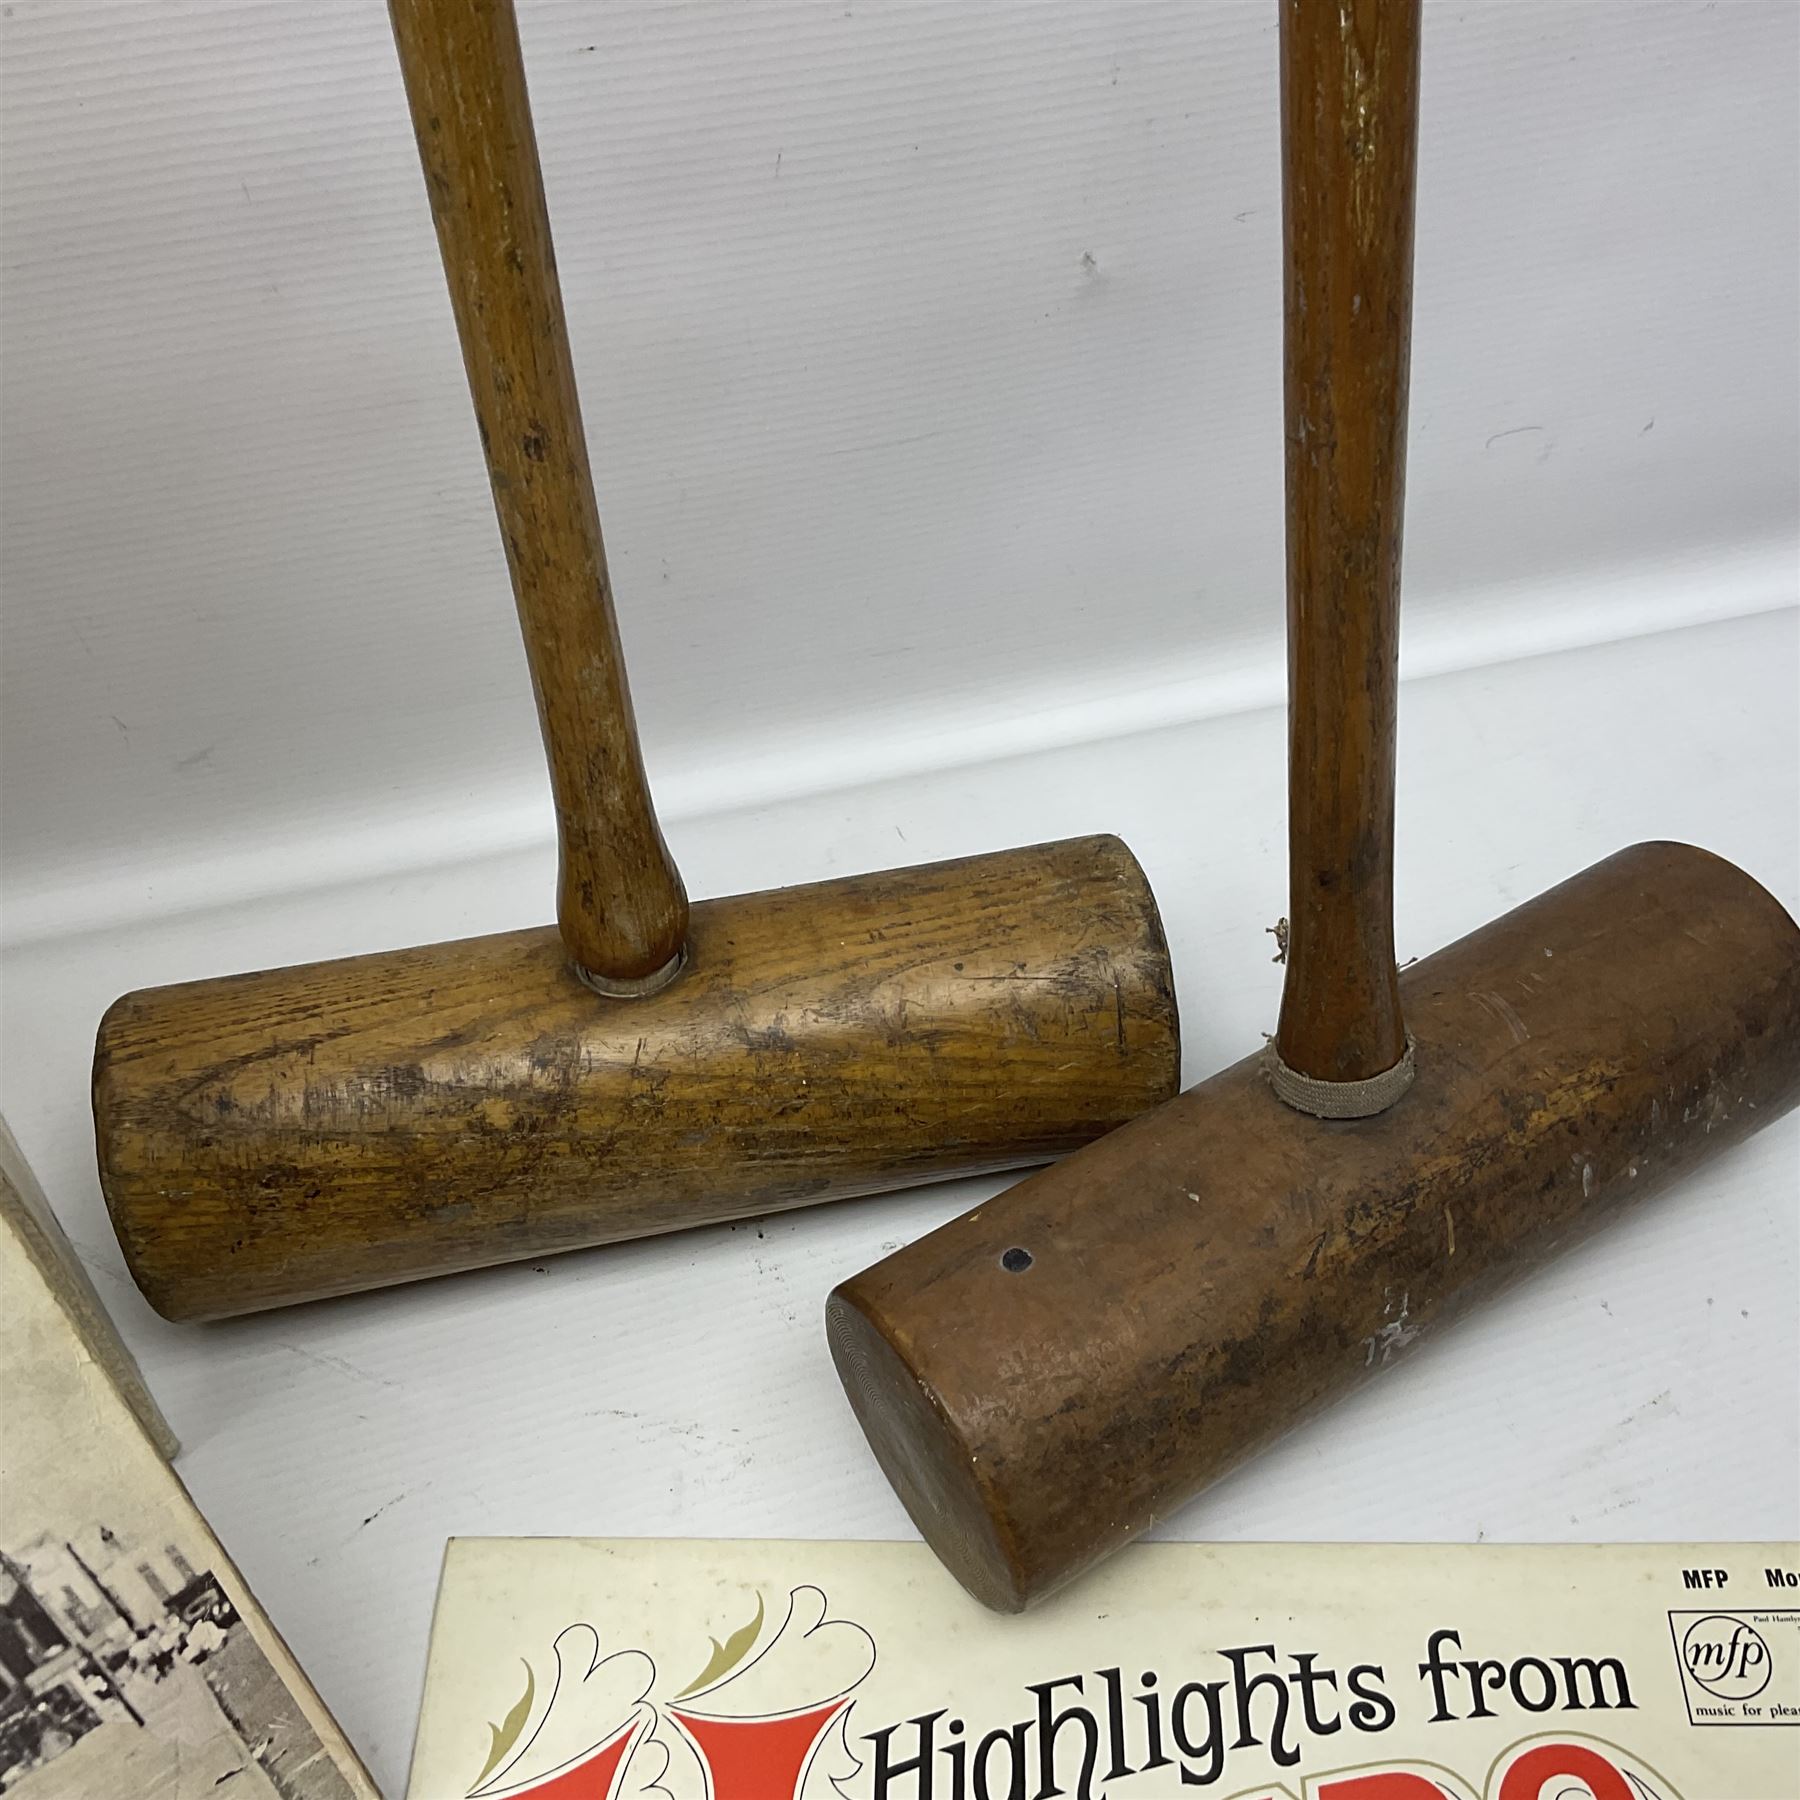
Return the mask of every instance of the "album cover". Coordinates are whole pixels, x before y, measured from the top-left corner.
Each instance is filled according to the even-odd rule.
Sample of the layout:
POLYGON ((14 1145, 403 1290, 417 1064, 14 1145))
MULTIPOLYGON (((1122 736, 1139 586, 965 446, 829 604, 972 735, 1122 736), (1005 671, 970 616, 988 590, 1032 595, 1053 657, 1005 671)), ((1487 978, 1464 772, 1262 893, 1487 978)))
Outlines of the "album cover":
POLYGON ((379 1800, 373 1784, 91 1345, 93 1321, 81 1327, 54 1289, 27 1227, 11 1208, 0 1210, 0 1570, 0 1793, 8 1800, 379 1800))
POLYGON ((982 1610, 919 1545, 461 1539, 447 1547, 409 1793, 411 1800, 1159 1800, 1206 1793, 1261 1800, 1796 1800, 1800 1784, 1800 1553, 1796 1546, 1419 1547, 1138 1545, 1036 1611, 1012 1618, 982 1610))

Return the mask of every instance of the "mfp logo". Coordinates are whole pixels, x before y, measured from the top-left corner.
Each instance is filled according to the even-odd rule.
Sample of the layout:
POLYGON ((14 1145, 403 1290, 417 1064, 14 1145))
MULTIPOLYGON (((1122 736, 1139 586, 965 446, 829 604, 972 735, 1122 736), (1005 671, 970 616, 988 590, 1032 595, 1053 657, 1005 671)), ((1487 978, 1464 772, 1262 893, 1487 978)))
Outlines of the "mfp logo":
POLYGON ((1683 1635, 1680 1652, 1685 1673, 1706 1692, 1722 1700, 1741 1701, 1755 1698, 1768 1686, 1774 1664, 1768 1643, 1752 1624, 1735 1615, 1709 1614, 1695 1620, 1683 1635))
POLYGON ((1800 1611, 1749 1606, 1731 1611, 1671 1611, 1668 1618, 1690 1724, 1695 1727, 1746 1726, 1800 1728, 1800 1611))

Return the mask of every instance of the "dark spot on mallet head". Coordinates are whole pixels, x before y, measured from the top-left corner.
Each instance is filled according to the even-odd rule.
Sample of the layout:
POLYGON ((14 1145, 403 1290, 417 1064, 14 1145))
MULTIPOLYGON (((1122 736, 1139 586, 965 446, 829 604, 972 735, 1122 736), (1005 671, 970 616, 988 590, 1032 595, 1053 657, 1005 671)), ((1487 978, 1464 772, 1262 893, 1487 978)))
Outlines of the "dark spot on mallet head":
POLYGON ((1021 1247, 1013 1247, 1006 1250, 1000 1258, 1001 1267, 1010 1273, 1023 1273, 1032 1267, 1034 1259, 1031 1252, 1021 1247))

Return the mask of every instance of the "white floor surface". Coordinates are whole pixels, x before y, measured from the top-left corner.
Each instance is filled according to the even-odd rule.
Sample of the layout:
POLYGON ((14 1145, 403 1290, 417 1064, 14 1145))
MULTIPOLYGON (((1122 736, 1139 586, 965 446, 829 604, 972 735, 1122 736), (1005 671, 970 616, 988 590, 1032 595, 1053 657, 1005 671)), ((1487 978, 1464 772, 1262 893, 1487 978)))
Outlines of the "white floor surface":
MULTIPOLYGON (((520 926, 549 916, 550 848, 312 892, 299 846, 291 898, 150 919, 19 948, 6 959, 0 1100, 184 1442, 179 1470, 386 1790, 403 1786, 442 1542, 450 1534, 898 1537, 911 1530, 858 1435, 824 1352, 821 1303, 832 1282, 1001 1185, 966 1181, 208 1326, 177 1329, 153 1316, 127 1280, 98 1194, 86 1105, 94 1024, 118 992, 155 983, 520 926)), ((1800 1123, 1791 1116, 1472 1320, 1170 1521, 1168 1536, 1377 1540, 1759 1539, 1800 1535, 1800 1123)), ((1402 705, 1398 933, 1400 956, 1423 954, 1628 842, 1653 835, 1695 841, 1740 862, 1793 908, 1800 899, 1800 614, 1787 611, 1406 683, 1402 705)), ((669 835, 696 897, 1100 829, 1118 830, 1137 851, 1159 896, 1178 973, 1189 1081, 1249 1051, 1272 1024, 1280 979, 1264 929, 1285 909, 1281 716, 1265 710, 674 824, 669 835)))

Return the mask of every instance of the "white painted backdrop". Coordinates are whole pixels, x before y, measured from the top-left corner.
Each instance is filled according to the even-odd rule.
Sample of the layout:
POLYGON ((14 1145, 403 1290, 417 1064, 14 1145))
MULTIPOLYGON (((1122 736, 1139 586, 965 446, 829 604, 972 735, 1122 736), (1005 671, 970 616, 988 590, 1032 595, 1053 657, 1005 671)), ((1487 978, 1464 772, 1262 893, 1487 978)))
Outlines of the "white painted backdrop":
MULTIPOLYGON (((1181 4, 523 0, 523 31, 623 628, 658 795, 673 815, 1274 698, 1279 674, 1279 232, 1273 0, 1181 4)), ((9 0, 0 19, 3 91, 4 930, 13 938, 84 923, 541 838, 549 822, 523 665, 383 7, 375 0, 9 0)), ((1786 0, 1465 0, 1427 7, 1407 634, 1414 671, 1794 603, 1799 9, 1786 0)))
MULTIPOLYGON (((194 1329, 165 1325, 130 1285, 96 1188, 85 1079, 98 1015, 123 988, 536 923, 551 910, 550 820, 521 657, 380 0, 8 0, 0 6, 0 1101, 184 1442, 181 1472, 386 1788, 403 1783, 441 1543, 452 1533, 898 1536, 911 1529, 858 1439, 821 1345, 829 1285, 997 1186, 960 1182, 194 1329)), ((655 783, 696 896, 1111 827, 1143 857, 1169 926, 1191 1080, 1248 1051, 1272 1022, 1279 980, 1263 929, 1282 908, 1279 324, 1273 0, 1147 6, 522 0, 526 44, 622 617, 655 783)), ((1702 841, 1800 903, 1796 70, 1800 13, 1788 0, 1469 0, 1428 6, 1397 881, 1400 954, 1422 954, 1637 836, 1702 841)), ((1800 1535, 1800 1117, 1790 1118, 1596 1240, 1158 1528, 1216 1538, 1756 1539, 1800 1535)))

